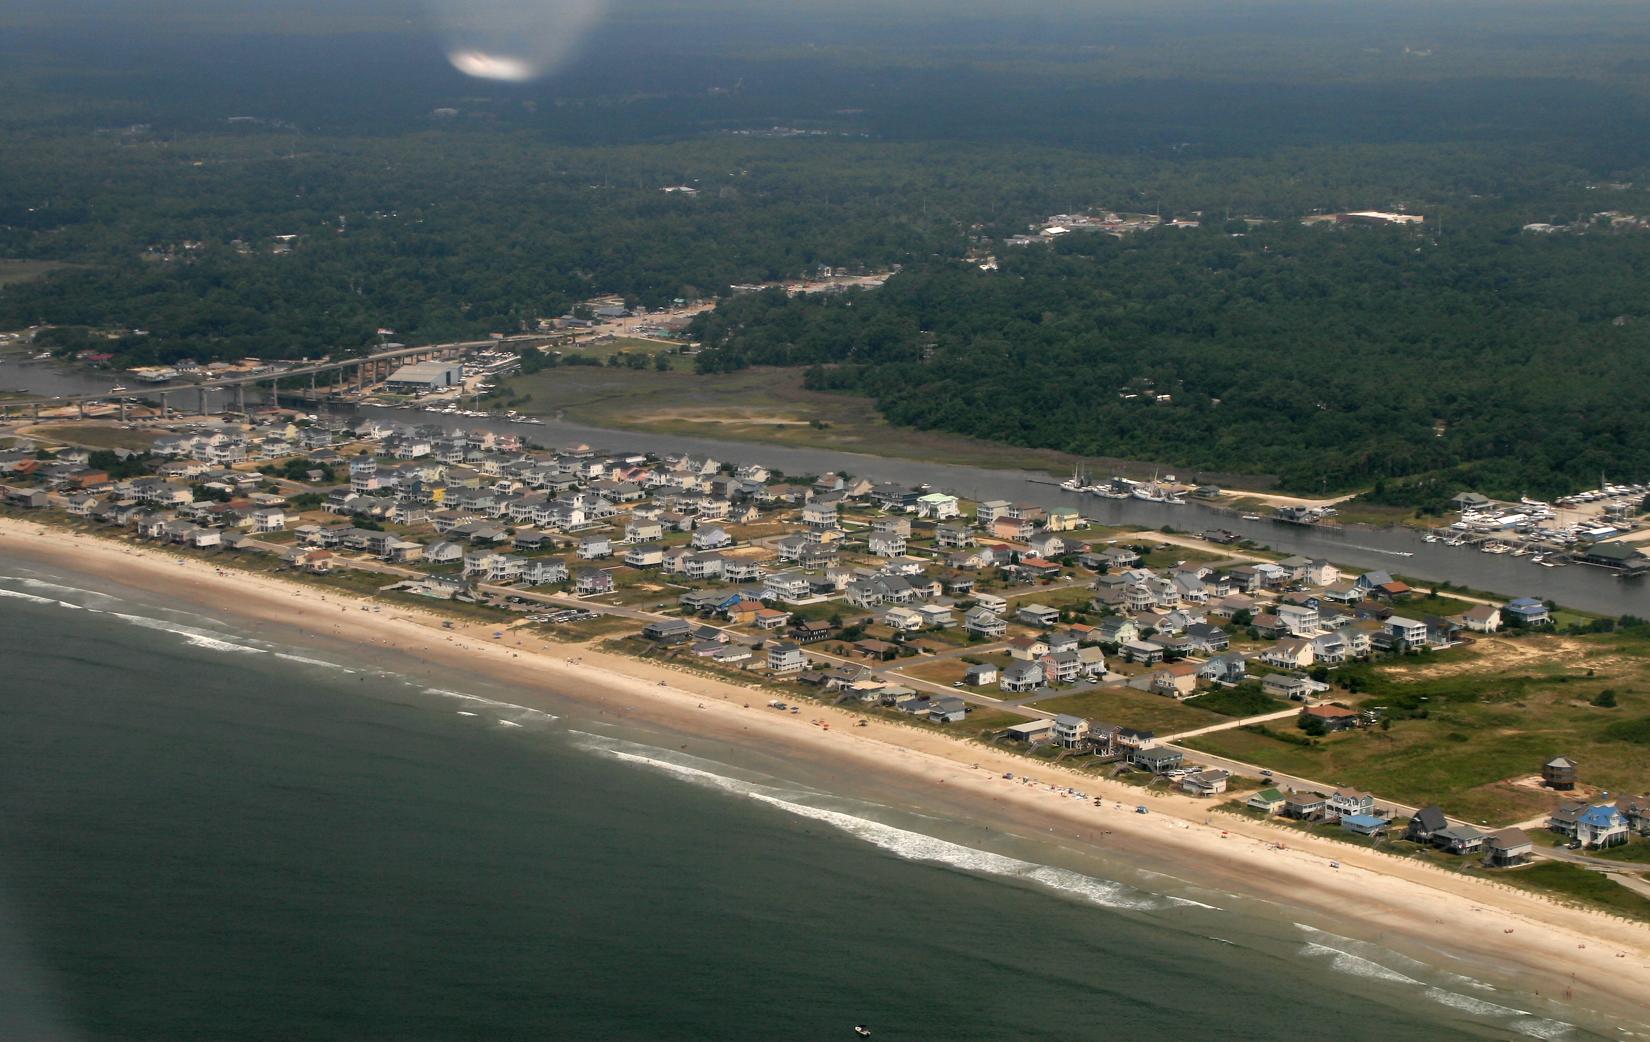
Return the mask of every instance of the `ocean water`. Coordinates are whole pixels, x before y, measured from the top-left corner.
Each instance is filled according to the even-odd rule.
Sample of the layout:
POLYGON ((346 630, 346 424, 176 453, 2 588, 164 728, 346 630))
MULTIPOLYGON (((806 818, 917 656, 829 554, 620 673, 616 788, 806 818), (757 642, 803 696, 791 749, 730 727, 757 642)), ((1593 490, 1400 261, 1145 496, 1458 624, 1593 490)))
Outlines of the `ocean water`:
POLYGON ((1427 1040, 1621 1037, 1560 1007, 1298 921, 1287 910, 1198 890, 1170 876, 1083 860, 1031 840, 919 810, 917 794, 834 790, 782 761, 564 707, 525 709, 506 691, 419 662, 227 622, 9 557, 0 550, 0 1040, 843 1039, 862 1021, 881 1039, 992 1040, 1105 1038, 1427 1040))

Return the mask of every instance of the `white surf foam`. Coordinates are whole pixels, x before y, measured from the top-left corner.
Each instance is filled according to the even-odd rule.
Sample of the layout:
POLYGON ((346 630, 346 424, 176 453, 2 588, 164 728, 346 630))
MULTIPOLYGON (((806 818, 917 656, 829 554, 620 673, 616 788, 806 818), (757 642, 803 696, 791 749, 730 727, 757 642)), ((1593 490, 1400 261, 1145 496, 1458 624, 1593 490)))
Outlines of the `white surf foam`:
POLYGON ((607 746, 596 747, 612 758, 661 770, 710 787, 750 798, 797 816, 822 822, 907 860, 941 864, 968 872, 1022 880, 1105 908, 1135 910, 1160 910, 1171 900, 1141 893, 1128 886, 1057 867, 1033 863, 914 832, 841 811, 796 801, 794 794, 663 759, 607 746))
POLYGON ((0 576, 0 579, 18 582, 31 589, 49 590, 111 600, 120 599, 100 591, 87 589, 31 577, 22 577, 0 576))
POLYGON ((1529 1012, 1499 1005, 1488 1001, 1456 993, 1437 987, 1429 987, 1424 993, 1427 998, 1446 1006, 1477 1015, 1492 1016, 1530 1016, 1529 1012))
POLYGON ((1440 1004, 1475 1016, 1486 1017, 1511 1018, 1509 1028, 1528 1037, 1551 1040, 1561 1038, 1573 1031, 1573 1025, 1560 1021, 1542 1017, 1527 1011, 1505 1006, 1431 986, 1423 994, 1429 999, 1440 1004))
MULTIPOLYGON (((1327 959, 1334 970, 1351 976, 1419 987, 1426 999, 1475 1017, 1509 1019, 1508 1027, 1526 1036, 1543 1039, 1559 1039, 1571 1031, 1574 1026, 1564 1022, 1540 1017, 1528 1011, 1506 1006, 1425 983, 1375 961, 1342 949, 1310 941, 1303 949, 1302 955, 1327 959)), ((1450 978, 1477 989, 1494 991, 1493 985, 1449 973, 1450 978)), ((1393 960, 1425 969, 1425 964, 1394 953, 1387 953, 1393 960)), ((1328 938, 1337 936, 1297 922, 1298 929, 1328 938)), ((1350 944, 1358 944, 1348 939, 1344 939, 1350 944)))
MULTIPOLYGON (((105 608, 97 608, 36 594, 0 587, 0 596, 109 616, 138 627, 173 634, 193 646, 211 650, 247 654, 273 654, 285 660, 353 673, 351 669, 336 663, 291 652, 274 652, 256 642, 244 642, 223 633, 164 619, 105 608)), ((120 599, 99 592, 27 577, 0 576, 0 580, 16 581, 37 589, 48 589, 118 601, 120 599)))
POLYGON ((20 591, 0 588, 0 597, 15 599, 46 605, 52 605, 75 610, 83 610, 83 606, 74 603, 20 591))
POLYGON ((453 690, 440 688, 428 687, 423 689, 424 693, 489 707, 491 709, 508 711, 518 717, 541 722, 551 722, 561 719, 555 715, 542 710, 453 690))
POLYGON ((287 652, 275 652, 276 657, 284 660, 323 667, 343 672, 347 674, 354 674, 354 670, 334 662, 305 656, 287 652))
POLYGON ((1368 959, 1343 950, 1314 942, 1308 942, 1301 951, 1301 955, 1328 959, 1332 968, 1338 972, 1352 976, 1420 986, 1422 982, 1368 959))
POLYGON ((191 645, 214 650, 256 654, 270 653, 265 648, 229 639, 227 635, 212 633, 199 628, 141 615, 111 611, 99 613, 109 615, 139 627, 169 633, 182 638, 191 645))

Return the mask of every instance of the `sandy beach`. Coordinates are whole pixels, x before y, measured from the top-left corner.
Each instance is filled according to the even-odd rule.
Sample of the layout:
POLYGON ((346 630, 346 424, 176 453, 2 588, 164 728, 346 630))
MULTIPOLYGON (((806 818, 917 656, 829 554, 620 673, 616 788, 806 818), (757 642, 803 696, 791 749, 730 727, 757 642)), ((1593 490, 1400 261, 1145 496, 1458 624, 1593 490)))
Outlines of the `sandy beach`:
POLYGON ((525 706, 572 699, 604 711, 732 745, 763 749, 856 777, 887 776, 909 794, 944 785, 946 807, 978 808, 979 818, 1097 852, 1126 852, 1200 886, 1266 899, 1333 919, 1350 935, 1447 954, 1561 1002, 1641 1021, 1650 987, 1650 928, 1492 882, 1212 810, 1209 802, 1168 794, 1143 795, 1141 789, 1021 758, 992 748, 873 718, 863 727, 851 711, 807 703, 799 716, 767 710, 768 692, 652 663, 510 631, 495 641, 497 626, 461 623, 443 629, 441 616, 397 605, 363 613, 360 598, 234 568, 219 570, 202 560, 0 517, 0 545, 10 552, 142 589, 243 620, 289 626, 324 637, 372 645, 427 662, 480 674, 511 687, 525 706), (1054 792, 1069 785, 1105 799, 1104 808, 1054 792), (1004 780, 1004 771, 1035 783, 1004 780), (1144 801, 1151 814, 1132 813, 1144 801))

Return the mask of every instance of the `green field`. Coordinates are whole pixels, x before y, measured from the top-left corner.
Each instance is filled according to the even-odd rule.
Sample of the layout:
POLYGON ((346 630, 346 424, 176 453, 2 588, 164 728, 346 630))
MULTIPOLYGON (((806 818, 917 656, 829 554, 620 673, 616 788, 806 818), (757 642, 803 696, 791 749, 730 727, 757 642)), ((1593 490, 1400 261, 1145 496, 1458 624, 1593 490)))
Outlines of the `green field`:
POLYGON ((1627 843, 1605 849, 1587 851, 1589 856, 1628 863, 1641 863, 1650 868, 1650 839, 1636 835, 1631 837, 1627 843))
POLYGON ((134 450, 145 450, 152 446, 158 435, 148 430, 125 430, 118 426, 94 424, 48 423, 27 428, 22 432, 47 444, 56 441, 93 449, 124 448, 134 450))
POLYGON ((1230 717, 1250 717, 1289 708, 1290 703, 1265 695, 1252 683, 1235 688, 1219 688, 1187 700, 1187 705, 1206 711, 1230 717))
MULTIPOLYGON (((552 416, 608 427, 821 448, 979 466, 1020 468, 1068 474, 1079 458, 1062 453, 1017 447, 945 434, 898 429, 885 421, 867 398, 804 390, 801 370, 758 367, 728 374, 698 375, 684 368, 665 372, 589 366, 561 366, 505 380, 499 389, 525 414, 552 416)), ((597 345, 584 351, 601 351, 613 345, 597 345)))
POLYGON ((1224 717, 1166 697, 1119 686, 1108 686, 1094 691, 1071 695, 1059 695, 1038 700, 1034 703, 1037 708, 1056 713, 1065 713, 1140 730, 1149 730, 1162 735, 1188 730, 1220 722, 1224 717))
POLYGON ((59 262, 43 260, 29 260, 0 258, 0 286, 28 282, 42 277, 54 271, 73 266, 59 262))
POLYGON ((1616 883, 1607 875, 1562 862, 1545 861, 1523 867, 1497 872, 1495 878, 1499 881, 1584 906, 1588 906, 1634 919, 1650 920, 1650 900, 1616 883))
POLYGON ((552 350, 559 352, 563 358, 576 357, 599 359, 605 363, 614 355, 647 355, 651 363, 654 355, 665 354, 670 367, 675 370, 692 371, 692 358, 676 353, 683 343, 631 337, 617 337, 612 339, 555 346, 552 350))
MULTIPOLYGON (((1396 717, 1388 730, 1376 728, 1326 737, 1307 747, 1246 728, 1189 739, 1187 746, 1331 784, 1356 785, 1409 804, 1441 803, 1451 814, 1501 824, 1540 815, 1558 801, 1554 794, 1510 782, 1535 775, 1546 759, 1561 753, 1580 761, 1583 783, 1612 791, 1643 791, 1650 780, 1650 747, 1633 724, 1650 714, 1650 668, 1643 639, 1619 635, 1579 638, 1548 635, 1510 640, 1498 638, 1481 641, 1474 649, 1431 659, 1404 659, 1358 671, 1365 706, 1387 706, 1396 717), (1601 708, 1590 704, 1606 687, 1616 693, 1617 709, 1601 708)), ((1272 725, 1276 734, 1301 735, 1287 722, 1272 725)))

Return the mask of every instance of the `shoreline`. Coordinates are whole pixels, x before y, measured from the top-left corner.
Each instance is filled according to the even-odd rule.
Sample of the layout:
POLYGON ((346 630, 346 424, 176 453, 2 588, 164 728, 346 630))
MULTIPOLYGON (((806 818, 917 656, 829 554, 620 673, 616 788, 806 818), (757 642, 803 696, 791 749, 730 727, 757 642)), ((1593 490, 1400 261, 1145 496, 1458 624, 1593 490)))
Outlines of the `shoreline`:
POLYGON ((890 779, 905 793, 932 790, 936 801, 974 821, 1001 822, 1031 838, 1051 839, 1097 856, 1124 855, 1192 884, 1330 917, 1358 937, 1434 954, 1426 962, 1439 967, 1441 954, 1519 980, 1519 988, 1576 1008, 1645 1021, 1643 996, 1650 993, 1650 928, 1499 884, 1233 815, 1213 819, 1211 803, 1175 794, 1144 794, 1136 787, 1011 755, 996 748, 873 718, 866 727, 853 727, 859 713, 807 702, 807 715, 778 714, 764 708, 770 693, 617 654, 511 632, 504 641, 490 639, 497 625, 455 620, 447 631, 439 614, 381 602, 379 613, 358 610, 371 599, 236 569, 220 573, 208 562, 11 518, 0 518, 0 545, 18 555, 209 608, 228 617, 292 627, 319 637, 399 653, 505 684, 527 704, 578 703, 618 717, 692 736, 796 758, 830 773, 890 779), (1105 810, 1049 792, 1048 785, 1073 786, 1106 799, 1105 810), (1044 784, 1026 785, 1001 779, 1005 770, 1044 784), (1138 816, 1128 809, 1144 801, 1153 813, 1138 816))

